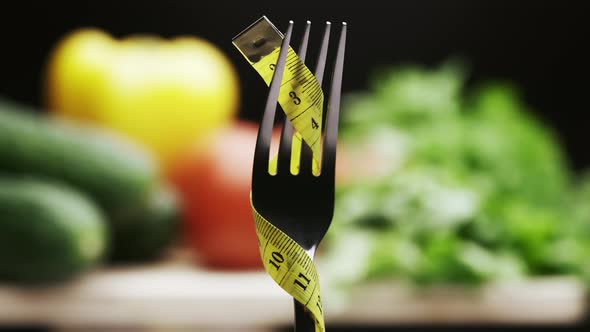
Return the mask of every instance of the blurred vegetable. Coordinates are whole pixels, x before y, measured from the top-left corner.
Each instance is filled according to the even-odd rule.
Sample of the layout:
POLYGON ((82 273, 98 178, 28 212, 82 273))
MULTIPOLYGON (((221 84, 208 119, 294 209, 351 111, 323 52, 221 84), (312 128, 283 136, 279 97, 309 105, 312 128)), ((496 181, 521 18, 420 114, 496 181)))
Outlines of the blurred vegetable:
POLYGON ((576 226, 581 226, 585 227, 585 233, 590 235, 590 169, 589 169, 582 173, 577 182, 575 187, 574 194, 572 196, 573 204, 572 204, 575 208, 574 219, 576 222, 576 226))
POLYGON ((84 195, 58 182, 21 177, 14 178, 3 175, 0 179, 0 279, 21 282, 40 284, 66 280, 76 277, 82 272, 95 266, 102 258, 107 246, 106 227, 103 217, 97 206, 84 195))
POLYGON ((584 277, 586 282, 590 283, 590 262, 588 259, 590 253, 590 169, 587 169, 580 175, 573 192, 570 206, 573 212, 573 223, 564 231, 570 236, 566 239, 563 239, 555 244, 553 249, 556 256, 560 258, 559 262, 568 268, 577 270, 584 277))
POLYGON ((11 176, 29 176, 39 178, 46 178, 65 183, 86 194, 101 208, 109 224, 110 246, 108 252, 111 257, 123 258, 144 259, 155 257, 170 241, 175 223, 174 218, 180 208, 167 198, 160 202, 160 197, 173 195, 160 193, 162 182, 155 163, 147 152, 120 136, 106 130, 84 126, 34 113, 32 109, 23 105, 0 99, 0 171, 11 176))
POLYGON ((156 184, 158 179, 158 171, 149 155, 137 146, 122 138, 118 135, 108 131, 49 118, 45 115, 35 114, 33 109, 24 105, 0 99, 0 171, 37 175, 60 179, 86 192, 104 208, 109 211, 124 209, 144 199, 156 184))
POLYGON ((214 142, 203 152, 195 150, 193 154, 188 154, 176 164, 172 174, 173 181, 181 193, 182 202, 185 207, 185 230, 188 244, 205 265, 217 268, 238 268, 242 269, 262 267, 249 199, 254 150, 257 134, 257 126, 252 123, 239 121, 216 134, 214 142))
POLYGON ((167 164, 178 156, 179 152, 195 142, 203 140, 211 130, 225 123, 238 111, 238 87, 237 76, 228 59, 217 47, 205 40, 192 37, 179 37, 169 41, 149 35, 128 37, 118 41, 100 30, 84 29, 73 32, 60 41, 51 55, 47 70, 46 91, 49 108, 61 115, 103 125, 124 133, 151 149, 161 161, 167 164))
POLYGON ((113 238, 112 259, 119 261, 147 261, 160 258, 175 242, 179 233, 181 207, 176 193, 170 188, 163 186, 151 192, 144 202, 120 215, 114 217, 117 227, 113 227, 113 238))
POLYGON ((421 284, 446 283, 479 283, 490 280, 552 274, 579 274, 585 264, 579 258, 589 247, 590 238, 572 237, 573 224, 570 206, 571 174, 559 143, 552 131, 530 115, 513 86, 503 83, 487 84, 466 95, 464 91, 465 70, 456 62, 449 62, 434 70, 411 66, 385 71, 374 78, 370 91, 350 95, 343 101, 342 138, 343 149, 357 153, 357 163, 348 166, 347 177, 338 188, 333 228, 328 234, 325 260, 331 269, 356 259, 367 261, 356 273, 334 273, 346 284, 378 278, 406 279, 421 284), (362 247, 345 257, 338 253, 351 238, 364 239, 362 247))

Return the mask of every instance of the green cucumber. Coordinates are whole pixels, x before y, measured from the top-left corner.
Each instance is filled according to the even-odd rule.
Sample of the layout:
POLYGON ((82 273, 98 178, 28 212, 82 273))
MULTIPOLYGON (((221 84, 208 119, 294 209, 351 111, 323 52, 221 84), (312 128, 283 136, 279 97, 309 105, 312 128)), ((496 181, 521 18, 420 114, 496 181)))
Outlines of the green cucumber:
POLYGON ((51 178, 59 179, 87 193, 103 208, 110 214, 115 213, 145 199, 157 182, 157 169, 153 158, 142 149, 119 136, 102 129, 95 129, 34 113, 31 108, 0 98, 0 171, 16 174, 36 175, 51 178))
POLYGON ((143 262, 158 259, 175 242, 180 224, 180 208, 176 193, 166 186, 161 186, 152 192, 145 201, 134 210, 123 216, 120 216, 112 230, 113 246, 110 257, 112 261, 121 262, 143 262))
POLYGON ((98 206, 83 194, 67 185, 47 180, 1 176, 0 181, 0 279, 4 281, 31 283, 47 283, 71 279, 98 264, 104 256, 107 244, 107 230, 103 216, 98 206))

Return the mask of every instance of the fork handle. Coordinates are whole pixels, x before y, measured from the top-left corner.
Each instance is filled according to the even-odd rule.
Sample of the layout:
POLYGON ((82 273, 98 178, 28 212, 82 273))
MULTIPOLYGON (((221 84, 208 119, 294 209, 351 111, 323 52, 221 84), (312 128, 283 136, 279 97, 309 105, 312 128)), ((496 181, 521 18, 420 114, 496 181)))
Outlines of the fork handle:
POLYGON ((309 314, 305 311, 304 306, 294 299, 294 307, 295 319, 294 332, 315 332, 315 325, 313 320, 309 314))

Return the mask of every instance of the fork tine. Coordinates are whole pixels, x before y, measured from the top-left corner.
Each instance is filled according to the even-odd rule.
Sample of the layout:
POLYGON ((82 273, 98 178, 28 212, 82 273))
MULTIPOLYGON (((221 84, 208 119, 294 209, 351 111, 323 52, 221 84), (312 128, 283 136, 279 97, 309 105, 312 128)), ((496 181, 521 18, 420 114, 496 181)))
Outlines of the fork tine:
POLYGON ((254 176, 259 172, 263 172, 268 173, 268 169, 270 144, 278 96, 282 79, 293 26, 293 21, 290 21, 284 38, 282 42, 280 51, 268 94, 261 124, 258 133, 254 157, 254 165, 253 163, 254 176))
POLYGON ((308 20, 306 23, 306 25, 299 50, 298 54, 302 62, 305 63, 307 50, 308 43, 310 32, 311 22, 308 20))
MULTIPOLYGON (((291 122, 286 115, 282 112, 283 121, 283 125, 279 147, 277 170, 277 173, 282 172, 290 172, 290 167, 291 155, 293 131, 293 126, 291 122)), ((307 20, 299 51, 299 57, 304 64, 305 60, 307 51, 311 22, 307 20)))
POLYGON ((333 180, 335 173, 336 151, 340 105, 342 81, 346 39, 347 23, 343 22, 337 51, 337 55, 331 84, 326 123, 325 135, 324 139, 322 157, 322 167, 321 172, 323 176, 330 176, 333 180))
MULTIPOLYGON (((331 24, 328 20, 326 23, 322 38, 322 42, 319 54, 315 72, 315 76, 321 88, 322 85, 326 61, 329 42, 330 34, 331 24)), ((312 157, 313 157, 311 149, 307 144, 302 143, 300 159, 300 174, 311 173, 312 169, 312 157)))
POLYGON ((322 42, 319 55, 318 56, 318 60, 316 65, 315 76, 320 86, 322 85, 325 67, 326 61, 329 42, 331 26, 331 22, 327 21, 326 24, 322 39, 322 42))

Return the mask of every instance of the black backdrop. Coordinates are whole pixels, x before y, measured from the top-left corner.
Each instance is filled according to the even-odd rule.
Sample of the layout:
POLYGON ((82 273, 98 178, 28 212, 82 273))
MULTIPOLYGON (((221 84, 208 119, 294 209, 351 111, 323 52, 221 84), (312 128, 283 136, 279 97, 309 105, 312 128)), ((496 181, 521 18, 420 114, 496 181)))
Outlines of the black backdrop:
MULTIPOLYGON (((231 38, 264 13, 282 30, 290 18, 302 24, 307 18, 316 23, 316 28, 325 20, 336 22, 346 20, 349 24, 349 33, 344 86, 345 91, 365 88, 370 70, 374 65, 406 62, 435 65, 451 56, 461 56, 470 61, 472 72, 470 84, 491 78, 510 79, 521 87, 527 101, 542 119, 558 131, 573 165, 578 169, 590 166, 590 154, 586 148, 588 123, 585 119, 588 82, 588 54, 581 49, 588 42, 588 12, 582 2, 564 1, 427 1, 423 0, 379 2, 351 0, 346 6, 342 1, 228 1, 171 0, 161 1, 18 1, 3 1, 0 10, 0 94, 35 105, 41 106, 41 78, 46 56, 57 40, 70 30, 84 26, 99 27, 118 37, 133 33, 153 33, 165 36, 184 34, 197 35, 212 41, 228 54, 240 73, 242 85, 241 117, 254 120, 258 118, 266 90, 263 83, 252 71, 231 44, 231 38)), ((313 43, 319 38, 317 29, 313 43)))

